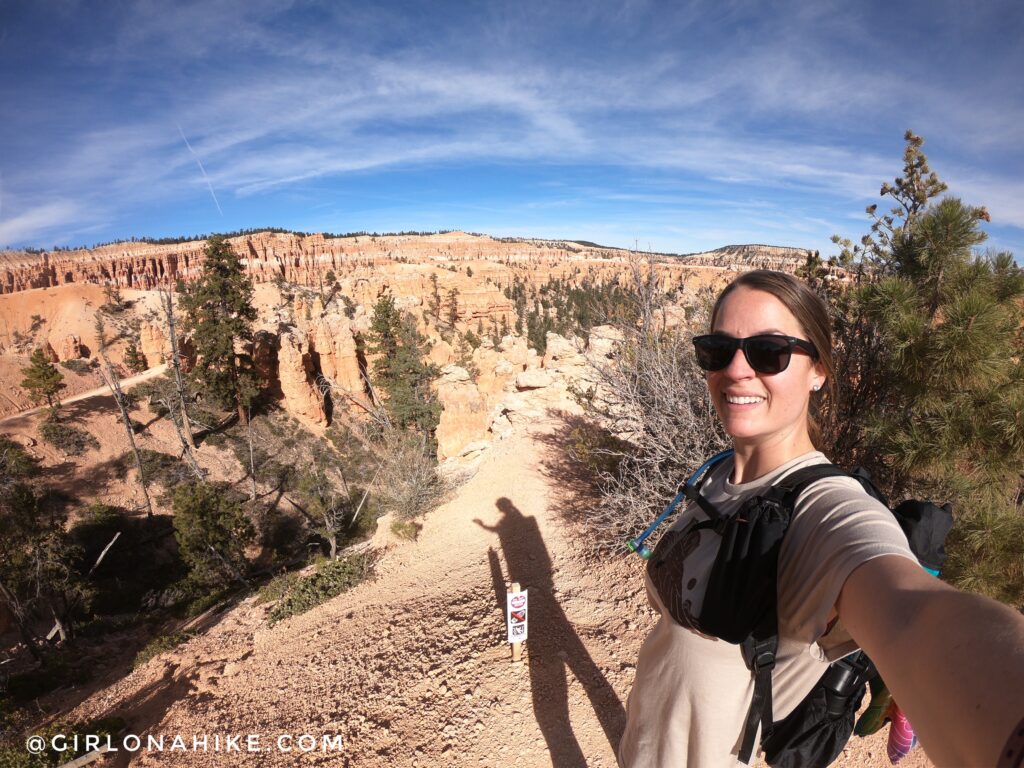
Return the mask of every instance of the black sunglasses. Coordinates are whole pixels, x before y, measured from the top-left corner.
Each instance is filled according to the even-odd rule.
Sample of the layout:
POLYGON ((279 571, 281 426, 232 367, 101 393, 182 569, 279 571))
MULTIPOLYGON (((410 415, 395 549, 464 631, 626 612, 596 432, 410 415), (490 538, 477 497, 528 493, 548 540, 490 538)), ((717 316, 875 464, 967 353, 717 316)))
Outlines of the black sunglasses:
POLYGON ((788 367, 794 349, 802 350, 816 360, 819 356, 814 344, 809 341, 793 337, 770 334, 764 334, 741 338, 737 338, 721 334, 700 335, 693 338, 698 366, 707 371, 718 371, 727 367, 732 360, 737 349, 742 349, 749 366, 757 372, 764 374, 778 374, 788 367))

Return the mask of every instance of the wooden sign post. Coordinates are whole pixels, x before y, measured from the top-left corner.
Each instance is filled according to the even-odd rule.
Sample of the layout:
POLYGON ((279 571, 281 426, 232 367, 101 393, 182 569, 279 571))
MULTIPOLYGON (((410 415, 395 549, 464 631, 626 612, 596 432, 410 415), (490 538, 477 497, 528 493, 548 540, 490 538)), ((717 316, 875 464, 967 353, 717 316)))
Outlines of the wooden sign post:
POLYGON ((512 663, 521 663, 522 643, 528 639, 527 624, 527 616, 528 600, 527 590, 521 590, 519 582, 514 582, 511 586, 511 590, 507 595, 507 605, 508 613, 507 617, 508 641, 512 646, 512 663))

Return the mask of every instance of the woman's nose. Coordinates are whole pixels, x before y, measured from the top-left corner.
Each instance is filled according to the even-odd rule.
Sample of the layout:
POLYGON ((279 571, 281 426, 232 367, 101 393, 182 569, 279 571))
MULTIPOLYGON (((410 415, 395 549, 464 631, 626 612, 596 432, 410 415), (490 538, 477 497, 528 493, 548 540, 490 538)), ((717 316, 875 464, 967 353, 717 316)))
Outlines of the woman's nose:
POLYGON ((731 378, 736 379, 752 378, 757 374, 750 365, 743 350, 738 347, 735 351, 728 365, 722 371, 731 378))

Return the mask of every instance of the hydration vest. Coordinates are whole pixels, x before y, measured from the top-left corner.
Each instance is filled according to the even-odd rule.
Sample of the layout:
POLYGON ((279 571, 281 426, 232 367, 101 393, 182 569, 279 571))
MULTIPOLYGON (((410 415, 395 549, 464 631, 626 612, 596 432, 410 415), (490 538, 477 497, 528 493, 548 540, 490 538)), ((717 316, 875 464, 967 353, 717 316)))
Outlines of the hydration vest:
MULTIPOLYGON (((829 765, 839 755, 853 731, 855 716, 862 700, 867 682, 878 675, 867 656, 861 650, 832 663, 809 693, 786 718, 777 722, 772 718, 772 675, 778 650, 777 586, 779 552, 799 496, 812 484, 826 477, 854 477, 868 494, 889 508, 907 537, 912 552, 926 569, 936 575, 945 559, 944 541, 952 525, 952 507, 909 499, 893 509, 862 468, 849 473, 831 464, 812 465, 792 472, 759 495, 747 500, 733 515, 722 515, 700 492, 712 466, 732 452, 716 456, 696 485, 687 484, 684 494, 704 511, 708 518, 688 530, 710 529, 721 538, 721 545, 711 569, 701 610, 697 619, 700 632, 740 646, 743 658, 754 679, 753 697, 743 726, 739 759, 748 764, 753 756, 756 733, 761 726, 761 746, 767 763, 774 768, 803 768, 829 765)), ((682 615, 679 578, 672 578, 675 568, 662 568, 674 558, 686 557, 681 537, 663 537, 648 561, 648 574, 673 620, 685 627, 693 626, 693 617, 682 615)))

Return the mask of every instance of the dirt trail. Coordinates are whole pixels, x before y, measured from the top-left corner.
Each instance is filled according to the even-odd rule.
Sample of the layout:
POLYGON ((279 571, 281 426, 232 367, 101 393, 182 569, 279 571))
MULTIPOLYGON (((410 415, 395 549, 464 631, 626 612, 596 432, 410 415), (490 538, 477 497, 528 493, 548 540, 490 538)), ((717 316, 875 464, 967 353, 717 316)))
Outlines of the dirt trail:
MULTIPOLYGON (((379 768, 399 766, 615 766, 614 749, 624 724, 624 706, 632 680, 637 652, 654 619, 643 596, 639 559, 609 560, 596 567, 573 555, 569 527, 556 514, 559 480, 543 457, 553 441, 537 439, 536 434, 518 434, 494 445, 455 498, 427 518, 418 541, 391 549, 381 564, 379 576, 307 614, 267 628, 267 608, 247 599, 198 637, 89 698, 72 713, 74 720, 114 714, 127 719, 131 733, 176 736, 210 735, 208 751, 137 753, 132 765, 346 765, 379 768), (514 579, 530 589, 530 636, 523 664, 511 665, 504 627, 504 585, 514 579), (342 735, 343 750, 282 752, 278 737, 342 735), (214 735, 259 734, 260 753, 214 752, 214 735)), ((875 739, 856 742, 840 765, 886 765, 884 742, 875 739)), ((902 766, 927 765, 919 749, 902 766)), ((110 763, 127 764, 125 754, 110 763)))
MULTIPOLYGON (((121 379, 120 383, 123 389, 128 389, 135 385, 157 377, 166 372, 167 367, 165 363, 132 376, 121 379)), ((110 388, 105 385, 67 397, 61 398, 61 404, 65 405, 82 401, 97 397, 105 397, 110 396, 110 388)), ((39 406, 12 414, 0 418, 0 425, 5 424, 12 425, 30 416, 43 412, 48 406, 39 406)))

